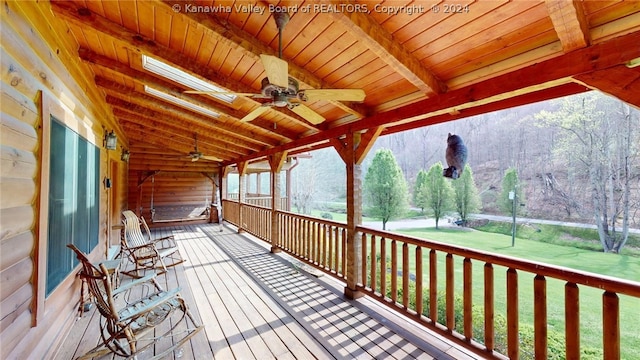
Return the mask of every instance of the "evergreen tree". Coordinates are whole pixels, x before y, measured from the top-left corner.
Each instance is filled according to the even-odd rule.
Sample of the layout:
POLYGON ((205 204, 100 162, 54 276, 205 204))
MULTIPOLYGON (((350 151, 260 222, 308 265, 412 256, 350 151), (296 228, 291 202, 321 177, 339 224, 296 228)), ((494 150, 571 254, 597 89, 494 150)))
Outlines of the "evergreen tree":
POLYGON ((467 163, 461 177, 456 180, 451 182, 453 186, 455 207, 463 223, 466 224, 469 214, 479 210, 481 203, 471 168, 467 163))
POLYGON ((413 193, 413 205, 419 207, 420 207, 422 213, 424 213, 424 209, 426 205, 420 198, 419 193, 420 188, 426 184, 427 178, 427 173, 423 168, 418 172, 414 186, 413 193))
POLYGON ((519 180, 517 172, 515 168, 509 168, 505 173, 502 182, 502 189, 501 194, 499 200, 499 204, 500 210, 509 215, 513 213, 513 200, 509 198, 509 193, 514 191, 517 196, 516 202, 516 213, 518 213, 520 208, 519 203, 523 203, 524 199, 522 192, 522 187, 519 180))
POLYGON ((449 181, 442 176, 443 172, 443 167, 440 161, 433 165, 432 165, 427 174, 427 181, 419 190, 418 198, 421 203, 424 202, 424 206, 430 208, 433 212, 436 223, 436 229, 438 229, 439 219, 443 216, 445 212, 452 209, 453 190, 449 181))
POLYGON ((403 215, 407 210, 408 205, 407 196, 408 192, 406 182, 403 174, 391 150, 387 149, 381 149, 376 152, 371 164, 366 173, 363 186, 363 196, 368 216, 381 219, 383 224, 383 229, 386 229, 386 224, 389 220, 403 215))

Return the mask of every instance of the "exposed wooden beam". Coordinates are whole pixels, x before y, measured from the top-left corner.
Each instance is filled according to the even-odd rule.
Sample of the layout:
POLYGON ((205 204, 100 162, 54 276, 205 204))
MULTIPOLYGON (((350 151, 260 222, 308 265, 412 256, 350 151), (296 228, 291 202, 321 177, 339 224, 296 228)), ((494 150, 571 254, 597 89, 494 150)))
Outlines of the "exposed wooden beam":
MULTIPOLYGON (((110 95, 138 105, 144 107, 180 118, 186 119, 203 124, 215 125, 218 131, 225 133, 229 136, 238 137, 247 141, 256 142, 265 145, 273 146, 278 144, 279 140, 268 137, 255 131, 242 129, 240 126, 233 126, 220 121, 218 119, 198 114, 162 101, 148 95, 145 95, 125 86, 104 78, 96 77, 96 85, 102 88, 106 91, 110 91, 110 95)), ((273 133, 268 135, 274 135, 273 133)))
POLYGON ((123 111, 131 114, 135 114, 143 119, 152 119, 161 123, 184 128, 188 128, 198 133, 206 133, 211 137, 224 144, 235 151, 256 151, 264 148, 260 143, 250 142, 237 137, 227 135, 217 129, 215 125, 207 124, 200 122, 195 122, 182 118, 169 115, 149 109, 127 101, 117 96, 122 95, 106 89, 107 93, 106 102, 111 105, 114 112, 123 111))
MULTIPOLYGON (((352 12, 330 12, 335 20, 347 28, 349 32, 386 63, 425 94, 429 96, 443 93, 447 91, 447 85, 421 64, 420 61, 395 40, 392 35, 379 24, 369 15, 363 12, 356 11, 352 12)), ((335 4, 345 3, 344 1, 336 0, 323 0, 323 2, 335 4)))
MULTIPOLYGON (((204 27, 210 31, 216 42, 220 42, 250 58, 257 62, 262 63, 258 55, 265 54, 278 57, 277 50, 265 45, 252 35, 237 27, 229 22, 225 22, 224 25, 214 19, 210 14, 198 12, 181 12, 180 15, 185 17, 197 24, 204 27)), ((299 81, 302 88, 333 88, 332 84, 328 84, 306 70, 298 66, 283 54, 283 58, 288 61, 289 75, 299 81)), ((364 105, 355 103, 347 104, 337 101, 329 101, 330 103, 355 116, 361 118, 370 112, 364 105)), ((174 14, 174 6, 180 6, 180 8, 185 4, 184 1, 174 0, 157 1, 158 6, 168 12, 174 14)), ((270 25, 277 29, 274 21, 270 25)), ((261 4, 266 8, 269 4, 261 4)))
POLYGON ((546 6, 554 27, 562 45, 564 52, 569 52, 577 49, 587 47, 590 43, 590 38, 588 22, 585 16, 582 1, 574 0, 545 0, 546 6))
POLYGON ((639 109, 640 109, 640 67, 630 68, 624 65, 620 65, 612 68, 575 76, 574 79, 580 83, 591 88, 596 89, 614 96, 622 100, 639 109))
POLYGON ((277 153, 269 155, 268 157, 268 161, 270 166, 271 172, 275 173, 279 173, 280 172, 285 161, 287 157, 287 153, 285 152, 280 152, 282 153, 277 153))
POLYGON ((362 136, 355 153, 355 161, 357 165, 362 163, 375 142, 384 129, 384 127, 380 126, 379 127, 371 128, 366 131, 362 136))
POLYGON ((215 154, 207 154, 227 159, 248 154, 251 150, 239 147, 232 142, 225 142, 218 138, 211 137, 209 133, 193 127, 185 127, 162 121, 156 118, 147 117, 126 109, 120 108, 114 108, 114 113, 120 122, 127 121, 156 130, 162 131, 168 135, 179 135, 183 142, 187 144, 194 145, 194 133, 198 133, 198 146, 209 151, 215 151, 215 154))
MULTIPOLYGON (((172 50, 123 27, 122 26, 92 12, 88 8, 79 7, 71 2, 52 2, 52 8, 58 16, 71 23, 81 27, 88 27, 100 34, 112 38, 115 43, 133 52, 147 55, 153 57, 204 81, 213 83, 230 91, 244 93, 255 93, 256 89, 218 74, 214 69, 199 64, 194 60, 184 55, 172 50)), ((289 120, 313 130, 318 130, 307 122, 298 118, 272 108, 268 111, 275 112, 289 120)), ((231 104, 227 103, 223 104, 237 109, 239 105, 235 102, 231 104)), ((245 99, 259 105, 260 103, 249 98, 245 99)))
MULTIPOLYGON (((454 116, 456 108, 465 105, 465 113, 472 114, 456 117, 460 118, 473 115, 473 108, 477 106, 488 107, 493 103, 507 101, 512 98, 534 94, 539 101, 544 99, 537 93, 546 91, 545 84, 561 85, 558 80, 598 70, 607 69, 627 62, 640 56, 640 47, 628 45, 640 43, 640 32, 635 32, 581 49, 517 70, 496 77, 399 108, 379 113, 357 121, 330 129, 320 134, 314 134, 271 149, 255 153, 248 157, 239 160, 249 160, 281 151, 288 151, 323 143, 348 133, 391 124, 406 119, 420 120, 436 116, 454 116)), ((498 107, 483 112, 499 110, 498 107)), ((524 103, 532 103, 532 99, 524 103)))
POLYGON ((133 69, 128 66, 110 58, 95 53, 87 49, 81 48, 79 51, 80 57, 87 62, 104 71, 113 73, 123 77, 128 80, 140 85, 141 88, 146 85, 153 88, 193 104, 204 107, 221 114, 221 120, 238 121, 238 127, 258 127, 281 136, 281 141, 286 140, 290 140, 296 138, 296 134, 282 126, 274 130, 271 122, 264 120, 257 119, 251 122, 240 123, 239 120, 247 114, 231 108, 225 108, 208 96, 198 96, 199 100, 193 97, 182 93, 182 89, 178 89, 172 84, 145 72, 133 69))

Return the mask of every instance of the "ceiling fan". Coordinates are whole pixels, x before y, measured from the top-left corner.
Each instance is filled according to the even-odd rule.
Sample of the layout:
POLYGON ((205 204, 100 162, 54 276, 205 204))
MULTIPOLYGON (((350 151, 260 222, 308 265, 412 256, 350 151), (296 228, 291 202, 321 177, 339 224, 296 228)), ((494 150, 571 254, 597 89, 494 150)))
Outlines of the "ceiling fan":
POLYGON ((190 157, 192 162, 199 161, 197 160, 202 159, 221 162, 223 160, 217 157, 211 156, 203 155, 203 153, 198 150, 197 141, 197 133, 194 133, 194 140, 195 142, 194 151, 191 151, 187 156, 189 159, 190 157))
POLYGON ((225 93, 206 91, 185 91, 185 93, 206 94, 232 94, 242 96, 248 96, 255 99, 264 99, 269 100, 242 118, 241 121, 251 121, 259 116, 271 107, 287 108, 313 124, 319 124, 326 119, 303 103, 319 100, 354 101, 363 101, 366 93, 361 89, 299 89, 298 81, 288 76, 288 63, 282 59, 282 32, 289 19, 288 12, 275 12, 274 19, 278 28, 279 38, 279 57, 264 54, 260 55, 267 77, 262 80, 261 93, 257 94, 245 93, 225 93))

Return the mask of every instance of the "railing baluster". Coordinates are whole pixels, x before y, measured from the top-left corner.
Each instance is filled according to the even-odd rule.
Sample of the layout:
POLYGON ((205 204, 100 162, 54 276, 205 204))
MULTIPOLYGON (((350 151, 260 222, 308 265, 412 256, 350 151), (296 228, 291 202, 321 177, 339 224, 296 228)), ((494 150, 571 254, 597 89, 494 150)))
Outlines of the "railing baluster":
POLYGON ((408 243, 404 242, 402 248, 402 268, 403 266, 402 272, 403 276, 402 277, 402 288, 403 294, 402 303, 406 310, 409 305, 409 272, 410 274, 409 265, 409 247, 408 243))
POLYGON ((579 297, 579 288, 575 283, 567 282, 565 285, 565 325, 566 347, 566 360, 580 359, 580 344, 579 297))
POLYGON ((391 299, 394 303, 397 302, 397 274, 398 270, 397 257, 397 246, 395 238, 391 243, 391 295, 391 299))
POLYGON ((619 304, 619 299, 616 293, 607 291, 603 292, 603 331, 604 359, 620 359, 620 339, 619 304))
POLYGON ((419 317, 421 317, 424 310, 423 307, 423 273, 422 250, 422 246, 416 246, 415 255, 416 278, 415 280, 416 284, 415 289, 416 287, 415 295, 416 293, 416 311, 419 317))
POLYGON ((518 297, 518 275, 516 270, 512 268, 508 268, 506 277, 507 289, 507 343, 507 356, 511 359, 519 359, 519 320, 518 297))
MULTIPOLYGON (((370 251, 370 268, 371 288, 373 292, 375 292, 377 280, 377 276, 376 271, 377 271, 376 256, 377 249, 376 244, 376 239, 375 235, 371 235, 370 246, 371 250, 370 251)), ((363 233, 363 238, 367 237, 363 233)))
POLYGON ((464 333, 465 337, 468 341, 472 339, 473 335, 473 330, 472 305, 473 301, 472 296, 473 281, 472 276, 472 264, 471 259, 465 258, 463 261, 463 309, 464 333))
POLYGON ((322 252, 320 255, 320 264, 323 268, 327 266, 327 228, 329 225, 324 224, 320 224, 320 242, 322 245, 322 252))
POLYGON ((495 347, 494 313, 494 271, 492 263, 485 263, 484 268, 484 319, 485 345, 488 351, 492 352, 495 347))
POLYGON ((445 258, 446 270, 446 277, 445 281, 446 291, 446 325, 449 330, 454 330, 455 326, 454 291, 454 263, 452 254, 448 253, 445 258))
POLYGON ((346 228, 342 228, 341 235, 341 241, 340 239, 341 245, 341 252, 340 256, 342 260, 341 269, 341 273, 344 278, 346 271, 345 271, 347 263, 347 259, 346 255, 347 251, 346 234, 346 228))
POLYGON ((380 275, 381 279, 380 286, 380 292, 384 298, 386 295, 387 275, 386 242, 385 238, 381 236, 380 243, 380 252, 381 256, 380 267, 380 275))
POLYGON ((546 281, 545 277, 537 274, 534 278, 534 338, 535 358, 541 360, 547 358, 547 310, 546 281))
MULTIPOLYGON (((368 247, 367 238, 366 240, 367 235, 363 232, 361 235, 361 273, 363 278, 362 280, 363 286, 367 287, 367 257, 368 253, 367 251, 368 247)), ((373 282, 373 278, 369 281, 373 282)), ((372 287, 371 283, 370 285, 369 283, 370 287, 372 287)))
POLYGON ((429 255, 429 294, 429 316, 434 323, 436 323, 438 318, 437 299, 437 256, 436 251, 432 249, 429 255))

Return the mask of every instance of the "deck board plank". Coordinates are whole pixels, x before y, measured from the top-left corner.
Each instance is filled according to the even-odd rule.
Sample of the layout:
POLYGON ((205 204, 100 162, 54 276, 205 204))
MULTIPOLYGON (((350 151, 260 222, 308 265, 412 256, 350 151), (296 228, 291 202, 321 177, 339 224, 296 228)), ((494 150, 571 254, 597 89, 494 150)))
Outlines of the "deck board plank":
MULTIPOLYGON (((234 229, 212 224, 191 224, 153 229, 157 236, 174 235, 185 262, 169 270, 158 278, 167 289, 178 286, 192 313, 204 326, 204 330, 195 336, 178 352, 167 357, 173 359, 263 359, 267 358, 290 359, 336 359, 340 358, 433 359, 473 358, 468 351, 456 348, 436 336, 416 327, 408 329, 396 324, 403 321, 388 320, 393 317, 388 310, 365 298, 357 301, 346 300, 341 292, 342 284, 329 276, 314 277, 293 266, 287 255, 270 253, 268 244, 244 234, 238 234, 234 229)), ((78 356, 93 346, 98 338, 98 315, 93 309, 74 325, 73 336, 69 336, 55 358, 64 359, 78 356)), ((151 356, 151 351, 138 358, 143 359, 151 356)), ((155 349, 159 352, 164 344, 157 344, 155 349)), ((105 356, 100 359, 118 358, 113 356, 105 356)))

